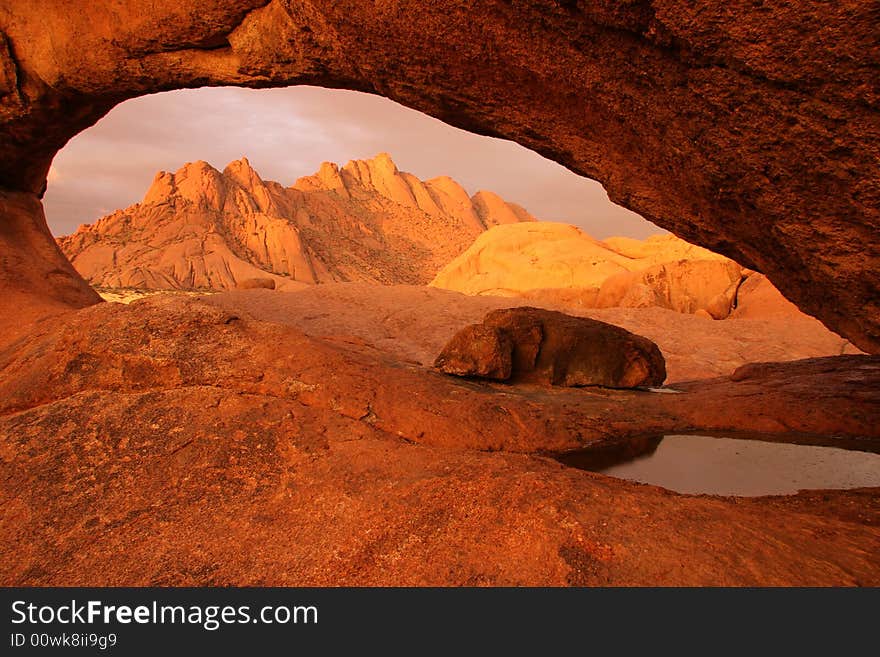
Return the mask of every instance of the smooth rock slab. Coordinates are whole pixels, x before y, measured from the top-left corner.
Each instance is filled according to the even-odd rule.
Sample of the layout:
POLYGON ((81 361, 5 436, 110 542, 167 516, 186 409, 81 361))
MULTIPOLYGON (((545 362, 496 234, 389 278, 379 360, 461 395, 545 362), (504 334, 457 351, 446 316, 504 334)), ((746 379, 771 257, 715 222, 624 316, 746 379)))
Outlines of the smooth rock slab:
MULTIPOLYGON (((187 296, 157 295, 129 305, 103 303, 27 326, 27 336, 0 348, 0 578, 3 585, 397 585, 877 585, 880 581, 880 489, 810 492, 792 496, 733 500, 707 496, 692 497, 564 467, 545 457, 510 452, 558 453, 636 434, 728 429, 880 438, 880 357, 850 356, 756 366, 733 382, 727 377, 681 384, 682 395, 600 389, 575 390, 469 382, 398 361, 341 330, 319 340, 285 324, 256 320, 238 306, 227 309, 187 296)), ((256 290, 263 298, 297 296, 256 290)))

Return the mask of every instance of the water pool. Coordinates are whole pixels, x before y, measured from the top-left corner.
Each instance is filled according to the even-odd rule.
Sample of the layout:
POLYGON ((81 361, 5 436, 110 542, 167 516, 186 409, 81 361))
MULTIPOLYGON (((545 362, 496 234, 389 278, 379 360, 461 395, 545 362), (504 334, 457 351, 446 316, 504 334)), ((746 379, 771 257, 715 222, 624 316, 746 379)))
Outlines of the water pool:
MULTIPOLYGON (((828 441, 824 444, 794 444, 780 441, 779 437, 749 438, 714 435, 676 435, 670 435, 632 439, 610 447, 572 452, 558 456, 558 460, 570 466, 624 479, 656 485, 682 493, 748 496, 791 494, 803 489, 845 489, 863 487, 880 487, 880 454, 826 444, 833 442, 844 445, 843 441, 828 441)), ((824 442, 813 438, 811 443, 824 442)))

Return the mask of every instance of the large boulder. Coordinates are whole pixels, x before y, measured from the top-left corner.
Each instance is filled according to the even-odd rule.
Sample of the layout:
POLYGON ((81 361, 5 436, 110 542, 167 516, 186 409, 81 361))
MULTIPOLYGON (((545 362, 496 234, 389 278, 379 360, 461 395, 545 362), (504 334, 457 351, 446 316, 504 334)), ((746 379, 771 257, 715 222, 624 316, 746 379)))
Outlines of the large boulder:
POLYGON ((508 380, 512 373, 512 359, 514 344, 510 335, 500 329, 482 324, 467 325, 453 337, 435 361, 435 366, 444 372, 461 376, 472 376, 500 380, 508 380))
POLYGON ((435 361, 435 367, 446 373, 462 376, 474 376, 504 380, 566 386, 599 386, 613 388, 629 388, 661 385, 666 378, 665 361, 657 345, 647 339, 610 324, 590 319, 570 316, 563 313, 530 307, 495 310, 487 315, 481 324, 467 326, 454 336, 435 361))

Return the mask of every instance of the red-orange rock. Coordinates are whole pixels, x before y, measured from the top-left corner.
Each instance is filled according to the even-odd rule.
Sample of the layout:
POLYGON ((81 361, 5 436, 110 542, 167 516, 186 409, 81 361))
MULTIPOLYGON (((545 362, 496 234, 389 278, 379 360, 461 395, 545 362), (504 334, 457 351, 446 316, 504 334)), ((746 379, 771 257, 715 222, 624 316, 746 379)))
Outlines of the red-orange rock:
MULTIPOLYGON (((598 389, 567 390, 462 381, 402 362, 343 335, 312 338, 286 325, 255 320, 242 309, 225 309, 189 297, 154 297, 127 306, 107 303, 42 321, 23 339, 0 350, 0 582, 10 585, 325 585, 576 584, 877 585, 880 569, 877 552, 880 493, 877 489, 743 500, 684 495, 566 468, 546 458, 508 452, 558 452, 647 432, 674 432, 688 428, 815 432, 880 441, 880 363, 876 357, 830 358, 773 366, 738 381, 723 378, 681 385, 681 395, 598 389)), ((237 293, 281 297, 287 293, 256 290, 237 293)))
POLYGON ((732 261, 708 260, 689 261, 684 260, 661 264, 642 270, 618 274, 607 279, 603 282, 595 303, 597 307, 662 307, 686 313, 696 313, 702 310, 715 319, 726 319, 737 299, 737 292, 743 277, 742 268, 732 261))
POLYGON ((232 310, 245 310, 256 318, 295 327, 316 338, 331 337, 365 345, 393 360, 430 367, 443 348, 463 326, 478 323, 492 310, 521 305, 535 306, 610 323, 648 338, 659 346, 665 358, 669 383, 729 375, 739 366, 752 361, 788 361, 827 356, 862 353, 845 340, 831 332, 815 319, 798 312, 785 317, 752 317, 735 320, 715 321, 660 308, 618 308, 598 309, 580 306, 570 300, 541 294, 531 298, 471 296, 429 287, 405 286, 380 286, 357 283, 309 286, 295 293, 279 295, 267 292, 231 291, 209 296, 206 300, 232 310))
POLYGON ((471 294, 553 300, 580 308, 637 307, 660 307, 691 314, 703 313, 715 319, 727 318, 737 301, 737 292, 745 275, 742 267, 733 261, 670 235, 658 235, 642 240, 616 237, 601 241, 594 239, 576 227, 559 223, 540 222, 499 226, 482 233, 467 250, 443 268, 431 281, 430 286, 471 294))
POLYGON ((259 278, 255 278, 245 279, 238 282, 237 287, 239 289, 266 289, 273 290, 277 287, 274 279, 266 277, 266 278, 261 277, 259 278))
MULTIPOLYGON (((566 390, 467 382, 439 375, 345 332, 309 337, 285 321, 265 322, 217 302, 165 298, 68 310, 97 300, 51 242, 38 202, 52 157, 69 139, 127 97, 180 87, 229 84, 265 86, 307 83, 377 92, 470 130, 511 138, 606 184, 611 196, 664 226, 763 272, 793 300, 866 349, 880 350, 880 272, 876 228, 880 214, 876 16, 871 3, 740 4, 663 0, 629 3, 365 3, 352 0, 189 0, 71 3, 0 0, 0 185, 13 206, 0 215, 0 318, 20 325, 0 334, 0 579, 5 584, 763 584, 878 585, 880 497, 876 489, 745 500, 684 496, 571 470, 533 455, 496 452, 568 449, 644 431, 713 427, 877 437, 880 382, 878 358, 850 356, 757 367, 730 377, 681 384, 678 396, 603 389, 566 390)), ((461 207, 459 192, 444 179, 427 194, 439 208, 461 207)), ((344 198, 345 174, 329 168, 319 176, 344 198)), ((718 334, 720 323, 682 315, 718 334)), ((407 192, 394 182, 386 192, 408 202, 407 192)), ((653 308, 637 312, 652 322, 664 312, 653 308)), ((212 203, 220 188, 196 187, 212 203)))
MULTIPOLYGON (((168 89, 206 85, 282 86, 301 83, 374 92, 471 131, 512 139, 606 185, 610 197, 678 235, 726 255, 745 266, 763 272, 788 298, 864 349, 880 351, 880 253, 875 227, 880 223, 880 124, 876 13, 872 3, 739 3, 663 0, 630 3, 584 2, 459 3, 406 1, 372 6, 355 0, 113 1, 36 3, 2 0, 0 7, 0 188, 39 195, 53 156, 70 138, 127 98, 168 89)), ((31 260, 38 228, 29 239, 19 239, 9 246, 31 260)), ((15 268, 5 251, 2 266, 15 268)))
POLYGON ((755 273, 750 275, 745 279, 737 292, 735 309, 731 313, 730 318, 735 319, 793 319, 803 315, 798 308, 781 294, 770 282, 766 277, 760 274, 755 273))
POLYGON ((0 190, 0 342, 13 339, 17 334, 28 332, 30 323, 43 317, 102 302, 97 293, 85 283, 61 252, 48 230, 41 204, 31 195, 0 190))
POLYGON ((616 275, 645 270, 660 264, 682 260, 710 261, 719 265, 736 266, 726 258, 670 235, 656 235, 643 240, 615 237, 599 241, 575 226, 562 223, 541 221, 536 223, 515 223, 493 227, 482 234, 460 255, 443 267, 429 284, 434 287, 452 290, 472 295, 513 296, 535 296, 549 292, 588 295, 594 291, 596 295, 604 283, 616 275))

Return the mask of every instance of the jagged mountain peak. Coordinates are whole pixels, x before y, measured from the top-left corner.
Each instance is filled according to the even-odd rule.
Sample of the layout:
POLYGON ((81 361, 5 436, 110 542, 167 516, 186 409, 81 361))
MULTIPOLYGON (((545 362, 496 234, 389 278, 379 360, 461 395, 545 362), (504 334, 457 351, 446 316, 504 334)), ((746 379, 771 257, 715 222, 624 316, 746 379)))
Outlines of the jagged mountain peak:
POLYGON ((115 212, 59 241, 64 251, 84 276, 99 286, 116 287, 228 289, 246 278, 269 277, 279 286, 336 281, 366 281, 384 283, 427 283, 445 264, 458 255, 489 225, 534 220, 527 212, 489 192, 478 192, 472 199, 458 183, 446 176, 427 181, 399 170, 389 153, 380 153, 367 160, 351 160, 342 166, 324 161, 314 174, 300 178, 291 188, 262 178, 245 156, 230 163, 221 171, 202 160, 187 163, 173 173, 159 171, 141 203, 115 212))

